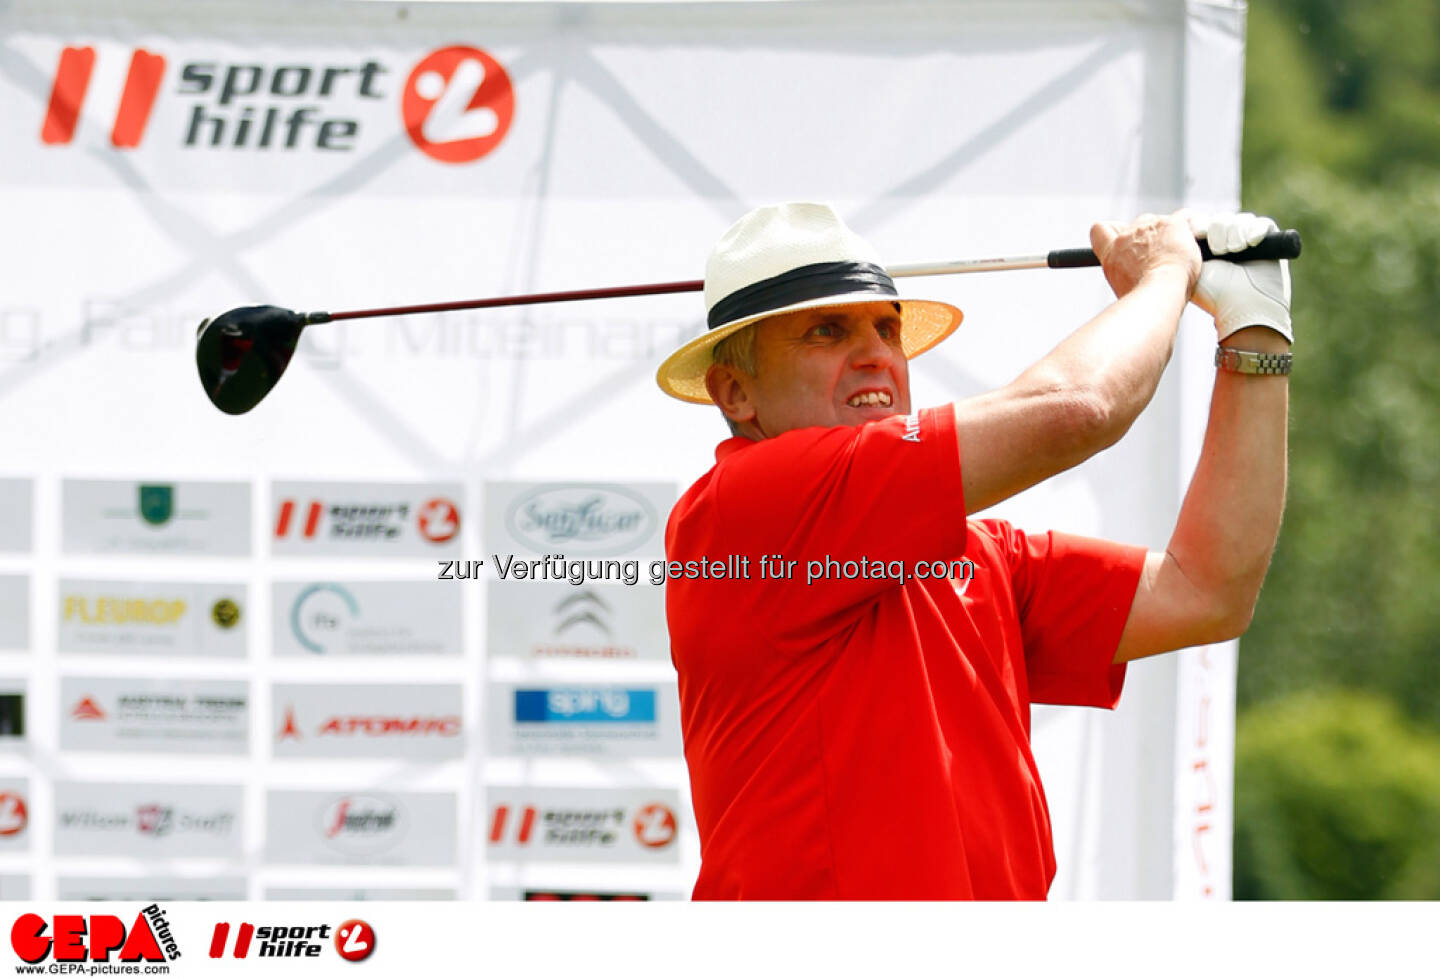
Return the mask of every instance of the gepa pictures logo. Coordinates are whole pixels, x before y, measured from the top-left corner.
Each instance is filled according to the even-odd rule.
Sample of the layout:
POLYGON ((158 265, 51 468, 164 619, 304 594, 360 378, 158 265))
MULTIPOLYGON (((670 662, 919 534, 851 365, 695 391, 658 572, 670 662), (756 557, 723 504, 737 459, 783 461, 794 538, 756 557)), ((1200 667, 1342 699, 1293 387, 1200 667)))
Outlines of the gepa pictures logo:
MULTIPOLYGON (((165 962, 180 958, 180 951, 163 911, 157 903, 142 909, 127 928, 122 918, 109 914, 76 915, 58 914, 50 918, 33 913, 22 914, 11 926, 11 948, 22 961, 33 964, 43 962, 53 957, 55 963, 110 962, 113 956, 120 963, 165 962)), ((62 971, 52 966, 50 971, 62 971)))
POLYGON ((477 162, 500 145, 509 130, 515 109, 515 90, 506 69, 488 52, 471 46, 451 46, 427 53, 407 71, 364 56, 348 61, 320 60, 300 53, 282 60, 204 58, 184 59, 139 47, 126 52, 107 45, 74 45, 61 49, 40 132, 43 144, 67 146, 89 126, 109 126, 108 143, 116 150, 137 150, 146 139, 170 141, 186 150, 344 153, 354 151, 377 122, 375 106, 397 101, 394 119, 421 153, 444 164, 477 162), (116 76, 123 59, 129 60, 121 83, 116 76), (407 79, 397 92, 394 79, 407 79))

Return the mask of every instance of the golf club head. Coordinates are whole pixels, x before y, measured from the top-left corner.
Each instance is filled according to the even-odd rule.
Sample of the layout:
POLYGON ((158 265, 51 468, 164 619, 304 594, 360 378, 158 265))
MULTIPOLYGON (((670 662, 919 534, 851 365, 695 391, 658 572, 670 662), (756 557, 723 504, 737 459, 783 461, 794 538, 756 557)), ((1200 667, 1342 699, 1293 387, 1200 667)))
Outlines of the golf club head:
POLYGON ((212 320, 203 320, 197 331, 196 362, 202 387, 214 405, 226 414, 237 415, 247 412, 262 400, 277 383, 288 365, 307 321, 304 315, 278 307, 265 305, 233 309, 212 320))

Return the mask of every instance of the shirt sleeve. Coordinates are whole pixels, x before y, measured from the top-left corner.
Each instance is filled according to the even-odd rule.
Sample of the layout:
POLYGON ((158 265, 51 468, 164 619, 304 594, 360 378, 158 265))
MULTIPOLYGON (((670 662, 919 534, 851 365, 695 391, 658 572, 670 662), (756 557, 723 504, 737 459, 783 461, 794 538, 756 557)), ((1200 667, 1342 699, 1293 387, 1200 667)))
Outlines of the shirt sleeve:
POLYGON ((1112 662, 1131 608, 1147 552, 1144 548, 1054 531, 1031 535, 1002 523, 999 536, 1011 567, 1012 588, 1020 619, 1030 702, 1111 708, 1117 705, 1127 669, 1112 662))
POLYGON ((964 552, 966 527, 960 464, 953 409, 947 406, 858 426, 796 430, 742 449, 718 468, 718 510, 728 538, 745 544, 754 553, 772 553, 797 562, 794 575, 801 583, 818 573, 802 594, 807 619, 820 618, 863 602, 885 589, 903 585, 903 579, 864 572, 901 562, 907 572, 916 561, 957 559, 964 552))

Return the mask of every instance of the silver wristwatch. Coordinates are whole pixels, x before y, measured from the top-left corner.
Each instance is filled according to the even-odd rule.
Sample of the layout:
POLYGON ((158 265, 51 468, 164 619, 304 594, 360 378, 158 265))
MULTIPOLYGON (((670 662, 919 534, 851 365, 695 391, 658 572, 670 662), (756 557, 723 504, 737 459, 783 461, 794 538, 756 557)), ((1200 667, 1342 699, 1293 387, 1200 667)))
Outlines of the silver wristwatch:
POLYGON ((1290 352, 1278 354, 1239 350, 1217 345, 1213 364, 1219 369, 1242 374, 1271 375, 1287 375, 1291 372, 1292 356, 1290 352))

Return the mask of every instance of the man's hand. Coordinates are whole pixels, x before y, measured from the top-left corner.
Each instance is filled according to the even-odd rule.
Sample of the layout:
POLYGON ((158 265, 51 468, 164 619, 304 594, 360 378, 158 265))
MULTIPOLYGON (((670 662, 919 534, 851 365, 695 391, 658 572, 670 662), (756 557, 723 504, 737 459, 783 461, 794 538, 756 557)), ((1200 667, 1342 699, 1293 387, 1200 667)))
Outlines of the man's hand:
MULTIPOLYGON (((1283 336, 1287 343, 1293 342, 1290 312, 1290 276, 1286 260, 1239 263, 1211 260, 1205 262, 1193 298, 1194 303, 1214 316, 1218 339, 1222 341, 1237 331, 1250 326, 1265 326, 1283 336)), ((1212 216, 1191 216, 1194 235, 1207 238, 1212 255, 1222 255, 1254 245, 1278 227, 1273 220, 1248 213, 1212 216)))
POLYGON ((1186 298, 1193 294, 1201 273, 1201 257, 1187 212, 1181 211, 1169 216, 1144 214, 1128 225, 1111 222, 1096 223, 1091 229, 1091 246, 1101 261, 1106 278, 1118 298, 1127 294, 1142 280, 1154 274, 1169 274, 1183 276, 1186 298))

